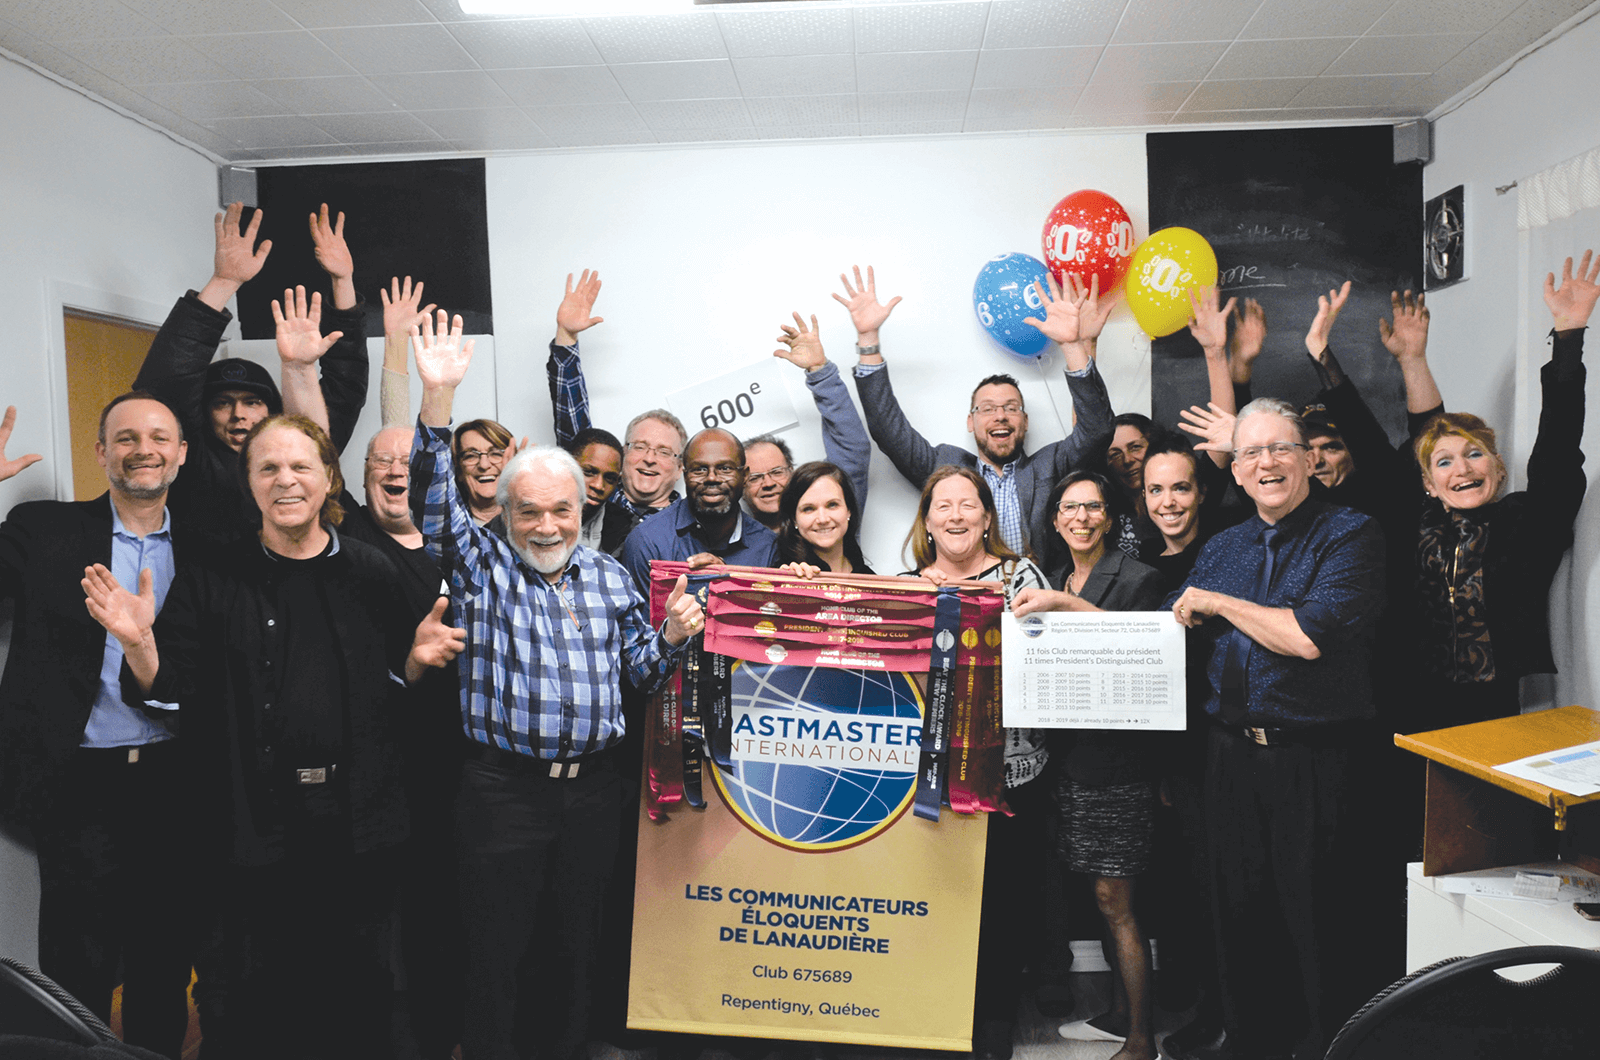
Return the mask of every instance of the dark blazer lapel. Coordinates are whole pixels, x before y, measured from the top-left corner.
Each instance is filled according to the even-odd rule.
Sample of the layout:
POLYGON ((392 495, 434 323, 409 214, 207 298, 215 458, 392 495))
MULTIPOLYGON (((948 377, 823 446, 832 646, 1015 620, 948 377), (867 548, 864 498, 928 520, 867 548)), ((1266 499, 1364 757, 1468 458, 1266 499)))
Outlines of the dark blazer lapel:
POLYGON ((1104 607, 1104 599, 1114 585, 1121 568, 1123 555, 1115 545, 1107 545, 1105 552, 1095 566, 1086 580, 1080 596, 1085 601, 1098 607, 1104 607))

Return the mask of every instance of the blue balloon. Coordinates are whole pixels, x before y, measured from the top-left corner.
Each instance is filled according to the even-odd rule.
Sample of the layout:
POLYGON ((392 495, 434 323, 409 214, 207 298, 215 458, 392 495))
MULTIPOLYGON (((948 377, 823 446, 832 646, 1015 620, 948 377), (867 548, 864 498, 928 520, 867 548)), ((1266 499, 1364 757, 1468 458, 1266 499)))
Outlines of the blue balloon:
POLYGON ((997 343, 1012 353, 1031 358, 1044 351, 1050 340, 1034 326, 1022 322, 1027 317, 1043 319, 1045 308, 1034 286, 1035 282, 1048 289, 1046 265, 1039 260, 1024 253, 1006 253, 991 259, 980 271, 973 287, 973 305, 979 322, 997 343))

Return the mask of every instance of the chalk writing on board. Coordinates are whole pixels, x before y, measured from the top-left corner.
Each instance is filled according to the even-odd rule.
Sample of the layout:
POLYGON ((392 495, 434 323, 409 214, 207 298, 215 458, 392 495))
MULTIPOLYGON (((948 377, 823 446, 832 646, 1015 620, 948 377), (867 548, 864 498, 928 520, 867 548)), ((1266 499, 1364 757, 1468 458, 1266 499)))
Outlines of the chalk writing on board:
POLYGON ((1267 244, 1311 241, 1313 228, 1305 225, 1285 223, 1274 225, 1254 223, 1234 225, 1234 231, 1227 231, 1211 238, 1212 245, 1267 244))
POLYGON ((1223 291, 1241 290, 1268 287, 1288 287, 1286 283, 1272 281, 1261 275, 1257 265, 1234 265, 1221 270, 1218 279, 1218 288, 1223 291))

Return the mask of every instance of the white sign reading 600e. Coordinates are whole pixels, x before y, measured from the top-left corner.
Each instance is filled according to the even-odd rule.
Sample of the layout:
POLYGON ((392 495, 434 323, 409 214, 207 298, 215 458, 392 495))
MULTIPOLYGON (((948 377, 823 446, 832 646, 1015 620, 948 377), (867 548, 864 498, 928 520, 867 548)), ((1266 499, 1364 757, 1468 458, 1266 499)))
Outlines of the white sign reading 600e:
POLYGON ((783 379, 783 369, 774 361, 769 360, 739 367, 722 375, 669 394, 666 401, 672 412, 682 420, 691 435, 703 428, 724 428, 742 439, 795 426, 799 420, 783 379))

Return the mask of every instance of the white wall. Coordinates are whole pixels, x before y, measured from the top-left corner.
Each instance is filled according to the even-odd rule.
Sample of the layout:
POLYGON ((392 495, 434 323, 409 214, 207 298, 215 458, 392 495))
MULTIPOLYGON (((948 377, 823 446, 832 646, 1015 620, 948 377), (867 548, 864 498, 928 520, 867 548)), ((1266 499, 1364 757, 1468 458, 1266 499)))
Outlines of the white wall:
MULTIPOLYGON (((1477 412, 1497 428, 1504 454, 1520 488, 1529 443, 1538 416, 1538 367, 1549 357, 1542 339, 1533 346, 1518 389, 1518 313, 1523 284, 1534 293, 1548 270, 1559 272, 1560 261, 1530 262, 1531 275, 1518 282, 1517 192, 1497 196, 1495 189, 1600 145, 1600 108, 1590 102, 1574 105, 1573 92, 1590 83, 1600 59, 1600 19, 1586 21, 1521 62, 1482 93, 1436 122, 1434 161, 1423 170, 1426 198, 1464 183, 1469 280, 1431 296, 1430 357, 1449 408, 1477 412)), ((1578 703, 1600 709, 1600 624, 1591 617, 1600 600, 1600 482, 1592 469, 1586 503, 1578 525, 1578 541, 1553 588, 1551 622, 1558 679, 1530 681, 1524 688, 1524 707, 1578 703)), ((1599 386, 1590 382, 1586 446, 1591 470, 1600 456, 1599 386)), ((1542 336, 1549 318, 1537 293, 1531 294, 1530 330, 1542 336)), ((1593 366, 1595 341, 1591 338, 1588 359, 1593 366)))
MULTIPOLYGON (((634 413, 662 404, 665 393, 769 356, 792 309, 818 316, 828 356, 846 369, 856 361, 848 313, 829 297, 851 264, 876 266, 879 297, 904 296, 881 335, 897 391, 912 421, 930 440, 963 444, 967 397, 978 378, 1007 371, 1024 381, 1031 448, 1065 435, 1049 404, 1053 393, 1066 417, 1069 405, 1058 352, 1047 393, 1038 367, 997 348, 980 328, 970 307, 973 281, 988 258, 1010 250, 1039 256, 1043 220, 1058 198, 1083 187, 1099 188, 1123 202, 1141 238, 1148 232, 1144 136, 1100 133, 924 141, 592 152, 488 160, 487 175, 501 419, 513 430, 547 442, 553 437, 543 363, 566 272, 597 267, 605 284, 595 313, 607 319, 581 339, 595 423, 619 433, 634 413)), ((897 572, 917 493, 874 451, 871 506, 861 537, 869 561, 878 571, 897 572)), ((1102 336, 1100 359, 1117 410, 1148 410, 1148 345, 1123 307, 1102 336)), ((799 460, 822 458, 819 422, 799 370, 784 366, 801 424, 786 434, 799 460)))
MULTIPOLYGON (((0 351, 0 403, 18 406, 18 422, 6 454, 42 452, 48 459, 0 487, 0 512, 24 500, 56 497, 56 483, 69 476, 52 454, 56 428, 65 429, 65 395, 51 391, 60 356, 60 298, 90 308, 117 309, 157 323, 174 298, 189 287, 202 285, 210 274, 212 237, 209 219, 216 202, 216 171, 205 158, 15 63, 0 59, 0 144, 0 290, 0 319, 5 322, 6 340, 0 351)), ((0 952, 34 962, 37 879, 31 854, 0 833, 0 952)))

